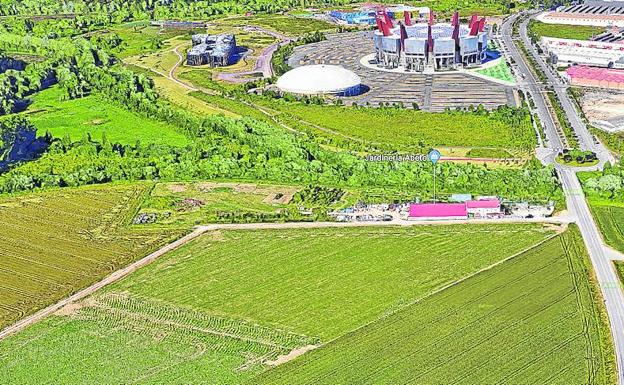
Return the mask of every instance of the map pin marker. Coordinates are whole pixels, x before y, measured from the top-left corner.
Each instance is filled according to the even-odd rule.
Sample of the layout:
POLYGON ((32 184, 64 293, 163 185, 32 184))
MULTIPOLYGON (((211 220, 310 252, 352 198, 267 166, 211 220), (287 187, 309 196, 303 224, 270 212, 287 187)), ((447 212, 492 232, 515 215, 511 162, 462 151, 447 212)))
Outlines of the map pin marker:
POLYGON ((433 149, 435 150, 431 150, 428 155, 428 159, 433 163, 434 166, 441 158, 441 153, 437 150, 433 149))

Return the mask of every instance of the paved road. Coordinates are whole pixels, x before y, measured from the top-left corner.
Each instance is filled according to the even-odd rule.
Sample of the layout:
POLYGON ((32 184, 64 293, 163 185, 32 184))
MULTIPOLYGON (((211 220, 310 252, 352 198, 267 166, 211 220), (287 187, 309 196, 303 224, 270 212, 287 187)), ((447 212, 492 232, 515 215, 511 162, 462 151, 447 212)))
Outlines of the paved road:
POLYGON ((550 151, 550 161, 554 161, 556 155, 565 148, 558 134, 553 118, 548 109, 544 94, 542 92, 542 88, 528 66, 525 62, 519 50, 513 41, 512 26, 519 15, 514 15, 501 25, 501 37, 505 45, 508 55, 514 60, 517 73, 524 74, 524 79, 519 79, 518 83, 522 89, 530 94, 535 104, 536 109, 544 128, 546 139, 545 143, 550 151))
POLYGON ((573 212, 577 218, 577 222, 588 250, 595 273, 603 295, 610 322, 612 335, 615 347, 619 384, 624 384, 624 327, 624 296, 612 259, 616 255, 604 245, 600 231, 595 223, 575 172, 571 170, 560 169, 559 174, 566 196, 569 211, 573 212))
POLYGON ((171 80, 184 87, 190 90, 191 91, 197 91, 198 89, 194 87, 193 86, 181 81, 176 77, 175 72, 178 67, 183 63, 185 59, 181 53, 179 52, 179 48, 184 44, 181 44, 173 48, 173 52, 178 56, 178 60, 175 65, 171 68, 167 77, 171 80))
MULTIPOLYGON (((578 225, 589 254, 604 300, 610 323, 616 356, 618 383, 624 385, 624 295, 612 261, 619 255, 605 245, 601 234, 594 220, 576 174, 578 170, 556 165, 556 169, 564 191, 570 215, 578 225)), ((536 104, 536 111, 543 122, 548 140, 547 146, 553 151, 544 159, 549 163, 554 163, 554 155, 562 148, 550 113, 546 107, 542 91, 543 85, 538 84, 512 38, 512 25, 519 16, 515 15, 506 20, 502 27, 503 39, 520 72, 525 74, 525 87, 532 95, 536 104)), ((521 22, 520 33, 524 44, 548 78, 549 83, 553 85, 561 103, 578 137, 582 148, 594 151, 600 156, 602 164, 613 159, 607 149, 595 142, 566 92, 567 87, 539 56, 528 38, 527 29, 528 20, 521 22)))
POLYGON ((235 83, 244 83, 249 81, 248 75, 262 74, 263 78, 270 78, 273 76, 272 57, 279 47, 292 42, 292 38, 258 26, 247 26, 244 31, 266 34, 279 40, 279 41, 265 48, 256 60, 253 70, 233 73, 223 72, 219 72, 217 76, 219 80, 235 83))

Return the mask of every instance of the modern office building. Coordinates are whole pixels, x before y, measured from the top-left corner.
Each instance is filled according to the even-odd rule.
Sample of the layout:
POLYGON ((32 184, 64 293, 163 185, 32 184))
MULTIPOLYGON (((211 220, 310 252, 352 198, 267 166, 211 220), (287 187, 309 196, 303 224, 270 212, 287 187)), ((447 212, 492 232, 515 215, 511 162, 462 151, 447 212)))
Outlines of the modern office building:
POLYGON ((187 64, 193 66, 203 65, 218 66, 225 66, 229 65, 236 48, 236 40, 234 35, 228 34, 215 35, 201 34, 192 35, 192 47, 187 53, 187 64))

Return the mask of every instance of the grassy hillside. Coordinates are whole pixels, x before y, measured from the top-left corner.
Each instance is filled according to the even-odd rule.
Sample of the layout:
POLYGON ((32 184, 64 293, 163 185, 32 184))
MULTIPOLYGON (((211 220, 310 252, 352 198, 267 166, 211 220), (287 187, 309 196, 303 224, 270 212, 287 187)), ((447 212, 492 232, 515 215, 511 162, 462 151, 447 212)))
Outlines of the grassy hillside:
POLYGON ((588 280, 587 262, 582 240, 577 231, 570 231, 517 258, 467 280, 449 289, 431 296, 388 317, 340 338, 314 351, 265 373, 252 382, 272 384, 329 384, 346 383, 491 384, 495 383, 560 384, 603 384, 615 382, 612 350, 608 344, 608 330, 602 322, 588 280))
POLYGON ((41 194, 30 194, 15 198, 4 198, 0 200, 0 227, 2 227, 0 257, 0 329, 35 311, 64 297, 108 274, 178 236, 180 232, 143 232, 127 230, 125 225, 141 200, 147 186, 136 185, 53 191, 41 194))
POLYGON ((318 135, 334 137, 341 139, 353 139, 376 145, 387 145, 395 149, 406 150, 430 146, 467 147, 521 148, 525 149, 534 147, 535 135, 528 114, 516 127, 494 116, 488 116, 471 113, 454 112, 432 113, 403 109, 383 108, 385 109, 308 105, 301 103, 286 103, 278 100, 264 103, 269 108, 280 111, 298 128, 310 130, 318 135))
POLYGON ((329 341, 423 297, 447 284, 516 253, 545 238, 550 233, 538 225, 468 226, 459 225, 410 228, 382 228, 255 231, 224 231, 207 234, 88 299, 65 309, 19 334, 0 341, 0 383, 100 383, 236 383, 251 379, 265 368, 262 363, 299 348, 329 341))
POLYGON ((72 140, 79 140, 88 132, 95 140, 101 140, 104 133, 110 142, 118 142, 124 144, 135 144, 138 139, 143 143, 156 143, 183 146, 189 142, 188 138, 178 131, 174 126, 158 121, 149 119, 131 112, 120 106, 113 105, 108 101, 103 101, 94 96, 71 100, 61 100, 62 93, 59 88, 55 87, 43 91, 34 96, 33 101, 26 113, 41 135, 48 131, 56 137, 70 136, 72 140))

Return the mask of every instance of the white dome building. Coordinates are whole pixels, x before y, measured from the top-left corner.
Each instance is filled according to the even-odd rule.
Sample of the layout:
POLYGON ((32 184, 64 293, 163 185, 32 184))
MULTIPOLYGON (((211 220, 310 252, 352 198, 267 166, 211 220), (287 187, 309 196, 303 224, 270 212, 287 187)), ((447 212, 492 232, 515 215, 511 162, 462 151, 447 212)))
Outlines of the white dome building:
POLYGON ((348 96, 358 95, 361 91, 361 78, 355 73, 340 66, 328 65, 309 65, 296 68, 289 71, 280 77, 276 84, 281 91, 300 95, 325 95, 348 96))

